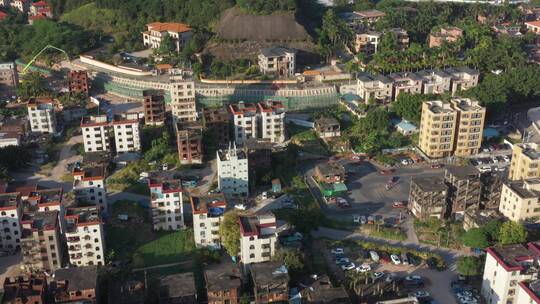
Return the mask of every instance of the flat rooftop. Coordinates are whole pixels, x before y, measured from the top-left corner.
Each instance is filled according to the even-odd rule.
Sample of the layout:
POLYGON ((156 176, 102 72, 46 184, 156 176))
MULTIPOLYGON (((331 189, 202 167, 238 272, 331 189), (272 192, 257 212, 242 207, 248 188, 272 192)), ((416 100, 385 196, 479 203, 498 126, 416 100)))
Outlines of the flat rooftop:
POLYGON ((481 106, 480 105, 478 101, 467 98, 455 98, 450 101, 454 104, 454 106, 462 110, 463 111, 481 111, 485 109, 481 106))
POLYGON ((198 196, 196 195, 190 196, 190 200, 192 205, 192 209, 194 212, 207 213, 212 213, 218 215, 223 215, 224 209, 226 208, 227 204, 225 197, 223 193, 214 194, 198 196), (215 210, 216 208, 222 211, 215 210))
POLYGON ((374 82, 376 81, 381 82, 385 84, 389 84, 393 81, 389 78, 385 76, 381 75, 374 75, 367 73, 360 73, 357 77, 357 79, 363 82, 374 82))
POLYGON ((432 113, 441 114, 450 113, 455 112, 455 110, 451 108, 451 104, 448 102, 441 101, 437 100, 438 101, 429 101, 425 102, 429 105, 429 108, 432 113))
POLYGON ((325 176, 334 175, 343 175, 345 174, 345 170, 344 166, 337 162, 329 162, 325 163, 322 163, 316 166, 321 175, 325 176))
POLYGON ((95 126, 104 125, 108 124, 108 120, 107 115, 99 115, 97 116, 85 116, 81 118, 81 126, 95 126))
POLYGON ((288 273, 282 264, 278 262, 266 262, 262 263, 258 263, 250 264, 249 267, 250 267, 254 283, 258 286, 265 286, 269 285, 282 284, 286 285, 289 281, 289 277, 288 273))
POLYGON ((59 269, 54 272, 54 278, 53 280, 57 282, 62 281, 66 281, 67 283, 66 292, 73 292, 85 290, 91 290, 97 287, 97 266, 85 266, 83 267, 78 267, 62 269, 59 269))
POLYGON ((422 191, 427 192, 436 192, 447 191, 448 189, 447 185, 444 182, 443 178, 441 177, 414 177, 416 178, 412 178, 412 182, 418 186, 422 191))
POLYGON ((22 218, 21 222, 26 222, 31 223, 31 228, 33 229, 42 230, 53 229, 57 227, 58 223, 58 211, 42 211, 44 212, 25 213, 22 218))
POLYGON ((249 235, 261 235, 264 228, 275 228, 277 224, 276 225, 276 220, 274 214, 262 214, 258 215, 241 216, 239 217, 240 227, 240 231, 243 236, 249 235))
POLYGON ((536 143, 521 143, 516 145, 522 149, 522 153, 534 160, 540 159, 540 145, 536 143))
POLYGON ((222 161, 227 161, 231 159, 231 158, 235 156, 239 159, 246 159, 246 155, 244 151, 240 148, 233 147, 225 150, 221 150, 221 149, 217 151, 217 154, 221 162, 222 161))
POLYGON ((74 220, 79 224, 85 223, 96 222, 101 221, 101 218, 99 208, 96 206, 90 206, 86 207, 82 207, 66 208, 66 218, 70 218, 74 220))
POLYGON ((531 179, 516 181, 507 182, 507 186, 523 199, 533 198, 540 197, 540 178, 535 178, 531 179))
POLYGON ((177 274, 167 275, 160 278, 160 298, 164 299, 171 298, 175 298, 179 297, 186 296, 196 295, 197 291, 196 289, 195 282, 194 274, 191 272, 177 274))
POLYGON ((512 244, 514 245, 497 246, 491 247, 486 250, 492 256, 504 267, 506 271, 523 270, 527 266, 531 266, 535 258, 534 253, 522 244, 512 244))
POLYGON ((240 271, 238 265, 228 261, 223 261, 218 264, 213 264, 209 266, 204 272, 205 277, 206 281, 206 287, 208 291, 212 292, 235 289, 241 287, 241 276, 240 271))
POLYGON ((73 175, 82 175, 84 180, 84 178, 104 178, 105 176, 105 170, 103 164, 102 166, 98 166, 92 165, 94 166, 85 166, 81 168, 74 167, 73 171, 73 175))
POLYGON ((4 208, 17 207, 20 202, 20 193, 2 193, 4 194, 0 194, 0 208, 4 208))
POLYGON ((164 191, 182 191, 181 180, 179 179, 175 179, 168 176, 162 175, 158 173, 154 172, 155 173, 152 173, 149 179, 149 186, 152 187, 161 187, 163 192, 164 191))
POLYGON ((480 171, 475 167, 471 165, 464 166, 460 166, 451 165, 447 166, 445 171, 455 177, 461 179, 466 179, 470 177, 479 177, 480 173, 480 171))
POLYGON ((33 199, 37 200, 39 204, 56 203, 61 203, 63 194, 63 190, 60 188, 56 188, 58 189, 48 189, 38 190, 30 192, 29 197, 29 199, 33 199))
POLYGON ((229 109, 232 114, 237 115, 251 116, 256 114, 257 110, 256 104, 252 103, 248 103, 240 102, 242 103, 232 104, 229 105, 229 109))
POLYGON ((116 124, 121 123, 137 123, 139 119, 139 113, 120 113, 118 114, 114 114, 113 117, 113 124, 116 123, 116 124))
POLYGON ((267 101, 257 103, 257 106, 261 112, 276 112, 280 113, 284 112, 285 109, 283 103, 280 101, 271 100, 267 100, 267 101))

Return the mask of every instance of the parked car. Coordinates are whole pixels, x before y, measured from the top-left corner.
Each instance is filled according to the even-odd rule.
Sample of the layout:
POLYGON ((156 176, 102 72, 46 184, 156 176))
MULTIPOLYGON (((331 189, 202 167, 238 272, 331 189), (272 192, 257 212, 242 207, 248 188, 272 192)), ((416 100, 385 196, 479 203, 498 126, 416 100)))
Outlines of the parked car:
POLYGON ((336 259, 335 263, 338 265, 341 265, 350 263, 350 262, 349 258, 343 257, 336 259))
POLYGON ((409 265, 409 261, 406 253, 402 253, 404 254, 401 254, 401 261, 403 265, 409 265))
POLYGON ((403 283, 406 287, 420 287, 424 285, 424 281, 422 277, 420 276, 415 275, 411 275, 404 278, 403 283))
POLYGON ((401 263, 401 260, 400 259, 397 255, 393 254, 390 257, 393 264, 398 265, 402 264, 401 263))
POLYGON ((359 266, 356 269, 356 271, 363 273, 371 271, 371 266, 368 264, 363 264, 359 266))
POLYGON ((382 252, 380 256, 381 261, 384 263, 389 263, 391 262, 390 255, 388 253, 384 252, 382 252))
POLYGON ((342 248, 335 248, 331 250, 331 253, 335 255, 342 254, 344 254, 344 249, 342 248))
POLYGON ((367 219, 366 216, 361 216, 360 219, 360 223, 363 225, 367 223, 367 219))
POLYGON ((425 298, 430 297, 430 294, 428 292, 424 291, 417 291, 415 292, 410 294, 410 296, 418 298, 425 298))
POLYGON ((382 272, 374 272, 372 275, 372 279, 375 280, 382 279, 380 278, 384 277, 384 273, 382 272))
POLYGON ((397 201, 393 203, 393 208, 405 208, 406 206, 406 202, 402 201, 397 201))
POLYGON ((380 258, 377 252, 375 251, 370 251, 369 253, 371 258, 374 262, 378 262, 380 259, 380 258))
POLYGON ((432 163, 431 168, 436 169, 442 168, 444 165, 440 163, 436 163, 438 164, 433 164, 432 163))
POLYGON ((358 224, 360 224, 361 218, 359 215, 353 215, 353 223, 358 224))
POLYGON ((348 270, 352 270, 356 268, 355 264, 351 262, 344 264, 341 265, 341 269, 344 271, 348 270))
POLYGON ((396 170, 392 169, 384 169, 378 172, 382 175, 390 175, 396 170))
POLYGON ((483 166, 477 169, 482 173, 491 172, 491 167, 489 166, 483 166))

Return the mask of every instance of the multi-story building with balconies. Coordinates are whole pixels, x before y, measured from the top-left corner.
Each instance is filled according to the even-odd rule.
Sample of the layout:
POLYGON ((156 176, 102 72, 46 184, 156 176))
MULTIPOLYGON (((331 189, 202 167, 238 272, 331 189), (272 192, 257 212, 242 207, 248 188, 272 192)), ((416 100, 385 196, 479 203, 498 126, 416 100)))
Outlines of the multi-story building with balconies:
POLYGON ((166 111, 165 104, 165 94, 163 90, 144 90, 143 93, 144 103, 143 101, 145 124, 148 125, 163 125, 165 122, 165 115, 166 111))
POLYGON ((219 234, 219 226, 223 218, 227 203, 223 194, 219 193, 220 194, 202 195, 203 196, 196 195, 190 196, 193 216, 193 226, 195 243, 197 247, 205 247, 218 250, 221 248, 221 242, 219 234))
POLYGON ((380 75, 373 75, 365 73, 359 75, 357 79, 357 93, 366 103, 372 100, 377 101, 384 102, 388 101, 392 99, 392 94, 393 84, 392 80, 384 76, 380 75))
POLYGON ((245 264, 258 263, 270 261, 275 251, 277 238, 276 227, 277 229, 276 219, 273 214, 269 213, 270 214, 262 214, 246 216, 240 216, 239 220, 240 224, 240 254, 242 263, 245 264))
POLYGON ((66 225, 66 232, 65 234, 70 265, 81 267, 79 266, 105 265, 104 247, 105 241, 104 230, 99 208, 93 206, 88 207, 83 207, 67 208, 65 217, 66 225))
POLYGON ((459 218, 463 218, 465 211, 472 209, 479 209, 481 196, 482 186, 480 178, 480 172, 473 166, 447 166, 445 172, 444 178, 448 188, 448 205, 451 211, 451 214, 459 218))
POLYGON ((478 101, 465 98, 455 98, 450 101, 451 105, 458 113, 458 124, 456 128, 456 136, 454 150, 454 155, 459 156, 468 156, 476 154, 480 151, 483 133, 486 111, 485 107, 480 106, 478 101))
POLYGON ((479 71, 465 67, 459 67, 455 68, 448 68, 443 70, 445 73, 450 74, 452 78, 451 81, 450 91, 453 97, 457 93, 461 91, 465 91, 472 88, 477 86, 479 79, 480 74, 479 71))
POLYGON ((382 32, 370 31, 365 31, 360 33, 356 33, 355 36, 354 45, 356 53, 362 53, 367 56, 371 56, 377 53, 378 49, 378 46, 382 36, 382 32))
POLYGON ((226 108, 221 107, 219 108, 204 108, 202 112, 203 112, 203 127, 212 133, 214 138, 219 146, 222 147, 226 146, 230 141, 230 115, 226 108))
POLYGON ((534 178, 516 181, 510 181, 502 185, 501 197, 499 207, 499 211, 510 220, 517 222, 531 221, 538 222, 540 219, 540 178, 534 178))
POLYGON ((29 213, 24 214, 21 221, 22 227, 21 247, 23 256, 22 265, 27 272, 46 272, 51 273, 55 270, 63 266, 63 256, 59 220, 59 211, 47 211, 41 212, 37 212, 29 213))
POLYGON ((447 201, 448 187, 442 178, 430 177, 419 177, 411 179, 408 207, 409 209, 416 218, 423 219, 427 219, 433 217, 440 219, 443 219, 447 211, 447 201))
POLYGON ((288 49, 283 47, 275 46, 277 47, 264 48, 260 49, 260 52, 258 56, 258 63, 260 71, 264 74, 274 74, 279 77, 287 78, 291 78, 295 76, 296 60, 296 51, 292 49, 288 49))
POLYGON ((259 122, 260 134, 260 138, 264 140, 269 140, 270 142, 281 143, 285 140, 285 125, 284 121, 285 117, 285 109, 283 103, 280 101, 273 101, 270 100, 266 101, 257 103, 258 110, 259 122))
POLYGON ((540 144, 536 143, 520 143, 514 145, 512 155, 511 164, 509 172, 509 180, 519 180, 540 177, 540 144))
POLYGON ((241 102, 237 104, 233 104, 229 105, 229 110, 233 118, 233 131, 234 139, 237 144, 243 144, 246 139, 253 138, 257 138, 258 121, 257 112, 257 107, 253 104, 248 104, 241 102))
POLYGON ((171 101, 170 105, 174 122, 193 122, 197 120, 197 116, 195 98, 195 85, 194 81, 185 79, 184 76, 172 76, 170 79, 170 83, 169 87, 170 89, 171 101))
POLYGON ((20 240, 22 235, 20 222, 23 214, 23 206, 20 193, 6 193, 0 194, 0 239, 1 249, 13 249, 20 248, 20 240))
POLYGON ((83 70, 79 71, 73 70, 71 71, 70 71, 68 76, 69 82, 69 89, 70 93, 80 93, 84 95, 84 96, 88 96, 89 92, 89 84, 87 71, 83 70))
POLYGON ((107 213, 107 193, 105 181, 105 167, 102 165, 96 165, 94 166, 78 166, 74 167, 73 172, 74 180, 73 185, 73 189, 76 201, 85 204, 89 203, 98 207, 101 212, 107 213))
POLYGON ((30 124, 32 132, 46 134, 52 134, 56 132, 57 125, 55 111, 55 101, 50 98, 32 98, 27 102, 28 117, 30 124))
POLYGON ((175 46, 177 52, 180 52, 189 41, 191 40, 193 33, 192 29, 187 25, 182 23, 170 23, 154 22, 146 25, 148 30, 142 33, 143 37, 143 44, 147 47, 155 49, 159 48, 164 37, 169 36, 172 40, 175 46))
POLYGON ((149 184, 151 200, 151 209, 153 228, 155 230, 179 230, 185 227, 183 214, 182 193, 181 180, 170 178, 153 172, 149 179, 149 184))
POLYGON ((422 91, 422 79, 414 73, 404 72, 398 73, 393 73, 387 76, 393 81, 392 98, 395 101, 401 93, 416 94, 420 94, 422 91))
POLYGON ((139 113, 123 113, 121 114, 117 114, 113 116, 112 126, 114 133, 115 144, 117 153, 136 152, 141 150, 141 141, 139 129, 139 113))
POLYGON ((441 70, 423 70, 416 73, 422 80, 422 94, 431 94, 440 95, 446 92, 450 91, 451 83, 452 76, 449 74, 441 70))
POLYGON ((91 152, 110 151, 110 138, 109 125, 108 120, 106 115, 101 115, 97 116, 86 116, 81 119, 81 126, 84 146, 85 152, 91 152))
POLYGON ((247 197, 249 190, 248 158, 243 150, 236 148, 236 143, 231 146, 226 150, 219 150, 216 152, 217 156, 218 188, 227 196, 238 196, 247 197))
POLYGON ((203 159, 203 147, 202 145, 203 129, 199 122, 177 122, 176 126, 177 138, 177 142, 179 158, 181 164, 201 164, 203 159))

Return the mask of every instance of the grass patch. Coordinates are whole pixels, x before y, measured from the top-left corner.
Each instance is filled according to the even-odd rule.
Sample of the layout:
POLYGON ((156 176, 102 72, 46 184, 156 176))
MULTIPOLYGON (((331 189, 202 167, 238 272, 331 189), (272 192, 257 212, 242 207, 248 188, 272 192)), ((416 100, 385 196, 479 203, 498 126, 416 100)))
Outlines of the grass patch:
POLYGON ((67 174, 63 174, 60 178, 62 182, 71 183, 74 181, 73 175, 70 173, 65 173, 67 174))
POLYGON ((407 239, 406 233, 399 228, 386 227, 379 225, 378 229, 375 225, 364 225, 361 227, 361 231, 371 236, 381 238, 394 240, 398 240, 402 241, 407 239))
POLYGON ((71 150, 75 152, 77 156, 78 155, 84 155, 85 151, 84 150, 84 144, 82 143, 75 143, 71 148, 71 150))
POLYGON ((416 219, 414 223, 415 231, 421 243, 442 247, 457 249, 461 249, 463 246, 461 238, 465 232, 461 224, 441 221, 433 218, 423 221, 416 219))
POLYGON ((193 238, 193 231, 190 229, 168 233, 160 233, 159 237, 152 241, 143 245, 136 250, 134 254, 134 267, 145 267, 180 262, 192 258, 195 250, 195 244, 193 238))
POLYGON ((125 167, 115 172, 112 176, 107 179, 107 185, 110 190, 117 191, 128 191, 132 187, 137 187, 137 185, 143 185, 138 182, 141 173, 150 169, 149 165, 143 161, 131 163, 125 167))

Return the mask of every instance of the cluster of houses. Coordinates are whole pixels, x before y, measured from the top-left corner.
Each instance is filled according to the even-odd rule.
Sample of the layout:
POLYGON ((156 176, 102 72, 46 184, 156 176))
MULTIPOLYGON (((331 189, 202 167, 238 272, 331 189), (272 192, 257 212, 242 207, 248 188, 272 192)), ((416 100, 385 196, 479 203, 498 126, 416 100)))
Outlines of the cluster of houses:
MULTIPOLYGON (((41 1, 33 2, 33 0, 2 0, 0 3, 0 7, 11 7, 21 12, 21 13, 28 14, 28 21, 31 25, 34 21, 44 19, 49 19, 53 18, 52 8, 49 3, 45 1, 41 1)), ((7 17, 7 14, 1 11, 0 12, 0 20, 1 20, 7 17)))

